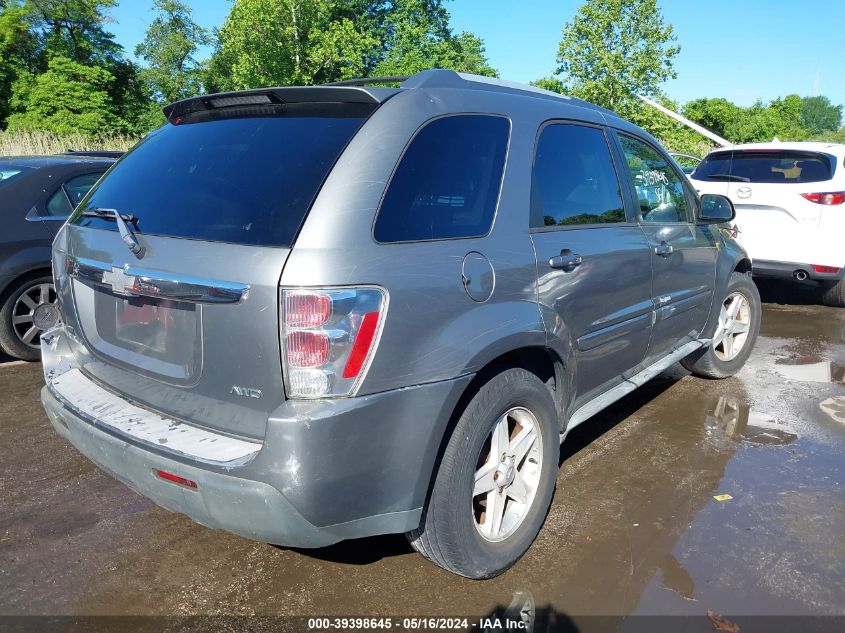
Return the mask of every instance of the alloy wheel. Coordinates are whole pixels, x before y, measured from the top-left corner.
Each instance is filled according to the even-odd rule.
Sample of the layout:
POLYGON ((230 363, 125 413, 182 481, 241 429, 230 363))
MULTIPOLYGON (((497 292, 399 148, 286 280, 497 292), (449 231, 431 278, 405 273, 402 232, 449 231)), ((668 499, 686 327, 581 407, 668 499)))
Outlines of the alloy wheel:
POLYGON ((733 292, 726 298, 720 311, 718 325, 712 343, 715 354, 721 360, 726 362, 734 359, 740 354, 745 345, 751 325, 751 313, 750 304, 745 295, 740 292, 733 292))
POLYGON ((56 301, 56 293, 52 283, 43 282, 34 284, 28 287, 18 296, 12 309, 12 325, 15 333, 19 340, 30 348, 38 349, 40 345, 40 335, 42 331, 36 323, 36 311, 43 306, 55 307, 56 301))
POLYGON ((497 419, 483 445, 477 466, 473 494, 473 519, 477 530, 485 540, 496 542, 504 540, 520 526, 531 507, 539 485, 542 467, 542 439, 537 418, 525 407, 514 407, 497 419))

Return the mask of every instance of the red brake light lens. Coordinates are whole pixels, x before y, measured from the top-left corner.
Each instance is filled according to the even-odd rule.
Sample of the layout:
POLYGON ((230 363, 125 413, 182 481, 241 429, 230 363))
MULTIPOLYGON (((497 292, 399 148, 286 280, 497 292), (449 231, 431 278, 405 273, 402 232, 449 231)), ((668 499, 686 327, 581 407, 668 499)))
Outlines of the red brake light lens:
POLYGON ((298 294, 292 293, 285 295, 285 317, 287 326, 293 328, 314 328, 324 324, 330 317, 332 306, 331 298, 323 294, 309 293, 298 294))
POLYGON ((322 332, 300 331, 292 331, 287 338, 287 360, 290 366, 302 368, 317 367, 324 364, 328 359, 330 346, 328 335, 322 332))
POLYGON ((845 192, 821 192, 819 193, 812 193, 800 194, 806 199, 814 203, 831 206, 843 204, 845 201, 845 192))
POLYGON ((813 265, 812 267, 816 273, 831 274, 835 274, 839 272, 840 268, 831 266, 819 265, 813 265))
POLYGON ((379 312, 371 312, 364 315, 363 319, 356 337, 346 365, 343 372, 343 378, 353 378, 358 375, 368 354, 375 336, 379 319, 379 312))

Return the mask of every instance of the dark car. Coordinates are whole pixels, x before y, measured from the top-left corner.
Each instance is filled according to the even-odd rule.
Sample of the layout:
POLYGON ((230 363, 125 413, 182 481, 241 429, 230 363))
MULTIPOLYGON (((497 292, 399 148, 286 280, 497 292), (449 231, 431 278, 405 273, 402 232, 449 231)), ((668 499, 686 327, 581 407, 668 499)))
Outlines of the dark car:
POLYGON ((0 220, 4 229, 0 233, 0 351, 20 359, 35 360, 40 357, 40 332, 38 317, 47 309, 38 306, 55 304, 55 298, 50 265, 52 240, 73 209, 113 162, 118 153, 104 152, 91 153, 69 152, 64 155, 36 157, 0 157, 0 220))
POLYGON ((294 547, 320 547, 350 538, 406 532, 414 548, 445 569, 476 579, 494 576, 514 564, 539 533, 555 488, 562 439, 573 429, 679 360, 696 375, 719 379, 737 373, 753 350, 762 311, 746 253, 717 226, 734 218, 730 200, 714 194, 701 196, 651 135, 598 106, 528 86, 437 70, 418 73, 396 89, 349 86, 283 87, 193 98, 165 108, 169 123, 150 134, 114 166, 77 208, 54 241, 53 259, 62 324, 41 337, 45 378, 42 401, 56 431, 108 472, 165 508, 257 540, 294 547))

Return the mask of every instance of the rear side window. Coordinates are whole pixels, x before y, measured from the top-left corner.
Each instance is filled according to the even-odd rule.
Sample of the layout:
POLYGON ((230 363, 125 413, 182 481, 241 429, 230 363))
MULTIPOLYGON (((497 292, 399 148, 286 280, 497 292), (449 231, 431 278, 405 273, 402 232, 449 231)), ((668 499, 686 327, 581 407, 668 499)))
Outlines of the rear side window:
POLYGON ((69 179, 62 187, 51 196, 47 203, 47 211, 50 216, 61 217, 67 217, 80 202, 100 177, 101 173, 94 174, 86 174, 69 179))
MULTIPOLYGON (((212 115, 198 115, 199 122, 188 119, 178 124, 168 124, 151 134, 120 161, 79 207, 84 209, 107 208, 138 216, 137 230, 141 233, 228 243, 282 247, 290 246, 322 183, 342 151, 370 112, 352 104, 323 104, 318 114, 290 103, 275 114, 263 111, 257 116, 229 111, 214 119, 212 115)), ((70 220, 75 224, 116 231, 115 222, 78 215, 70 220)))
POLYGON ((502 117, 487 115, 459 115, 437 119, 427 124, 413 139, 396 169, 387 190, 375 223, 374 238, 382 243, 486 236, 491 227, 500 190, 509 136, 509 121, 502 117))
POLYGON ((703 180, 761 183, 806 183, 830 180, 833 174, 834 163, 827 155, 814 152, 796 151, 734 151, 714 153, 705 158, 693 174, 693 178, 703 180))
POLYGON ((542 129, 535 156, 531 204, 531 228, 560 226, 618 223, 626 221, 619 183, 604 133, 601 129, 571 124, 551 124, 542 129))

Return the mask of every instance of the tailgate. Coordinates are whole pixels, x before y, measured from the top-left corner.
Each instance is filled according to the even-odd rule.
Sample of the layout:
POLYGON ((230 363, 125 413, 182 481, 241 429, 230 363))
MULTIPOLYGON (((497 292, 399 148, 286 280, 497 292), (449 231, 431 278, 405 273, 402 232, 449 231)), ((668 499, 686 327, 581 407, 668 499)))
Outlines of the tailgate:
POLYGON ((144 406, 198 424, 248 437, 263 438, 268 414, 284 400, 279 344, 278 282, 289 249, 279 248, 257 249, 241 245, 210 243, 155 236, 145 240, 149 254, 138 263, 114 232, 73 226, 62 234, 63 249, 54 255, 67 274, 65 283, 60 284, 59 302, 67 325, 77 336, 73 351, 83 370, 101 383, 144 406))

